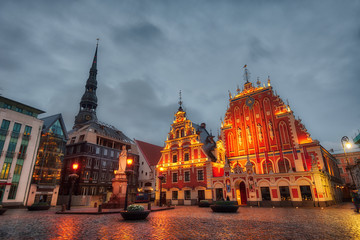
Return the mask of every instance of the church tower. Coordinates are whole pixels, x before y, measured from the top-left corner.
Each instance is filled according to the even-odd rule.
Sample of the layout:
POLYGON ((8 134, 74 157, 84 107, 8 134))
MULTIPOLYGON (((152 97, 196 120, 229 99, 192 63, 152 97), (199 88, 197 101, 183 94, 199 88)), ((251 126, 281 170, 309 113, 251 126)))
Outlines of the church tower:
POLYGON ((97 82, 96 78, 97 72, 97 59, 98 43, 97 43, 94 57, 91 68, 90 67, 89 77, 86 83, 85 90, 85 92, 82 97, 80 103, 80 108, 79 112, 75 118, 75 124, 73 128, 74 129, 81 127, 82 125, 91 121, 96 121, 97 119, 96 113, 97 103, 96 88, 97 90, 97 82))

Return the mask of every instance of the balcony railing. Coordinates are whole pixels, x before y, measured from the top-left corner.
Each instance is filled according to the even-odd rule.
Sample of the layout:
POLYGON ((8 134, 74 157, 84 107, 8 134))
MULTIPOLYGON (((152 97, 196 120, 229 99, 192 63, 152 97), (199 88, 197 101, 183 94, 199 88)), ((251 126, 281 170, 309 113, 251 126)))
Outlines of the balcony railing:
POLYGON ((18 138, 20 133, 18 132, 16 132, 12 131, 11 133, 11 137, 16 138, 18 138))
POLYGON ((31 136, 32 135, 28 135, 24 133, 23 138, 23 140, 30 140, 31 136))
POLYGON ((18 153, 18 159, 25 159, 26 157, 26 153, 18 153))
POLYGON ((0 135, 7 136, 8 132, 8 130, 4 129, 0 129, 0 135))
POLYGON ((6 157, 8 157, 13 158, 15 154, 15 152, 11 152, 7 151, 6 153, 6 157))

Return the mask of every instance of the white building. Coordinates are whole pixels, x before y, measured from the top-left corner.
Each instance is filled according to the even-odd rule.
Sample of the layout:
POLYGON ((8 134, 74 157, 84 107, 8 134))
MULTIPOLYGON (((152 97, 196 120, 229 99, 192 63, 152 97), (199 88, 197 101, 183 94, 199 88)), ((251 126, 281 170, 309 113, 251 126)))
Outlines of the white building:
POLYGON ((138 149, 139 155, 139 174, 138 185, 139 183, 138 191, 141 192, 148 193, 151 199, 155 199, 155 189, 156 179, 155 168, 159 161, 160 160, 162 147, 141 141, 135 140, 136 145, 138 149))
POLYGON ((38 148, 43 124, 43 121, 37 118, 38 114, 44 113, 44 111, 35 108, 0 96, 0 121, 1 125, 0 130, 0 166, 1 170, 0 175, 0 204, 6 206, 23 206, 27 201, 29 188, 38 148))

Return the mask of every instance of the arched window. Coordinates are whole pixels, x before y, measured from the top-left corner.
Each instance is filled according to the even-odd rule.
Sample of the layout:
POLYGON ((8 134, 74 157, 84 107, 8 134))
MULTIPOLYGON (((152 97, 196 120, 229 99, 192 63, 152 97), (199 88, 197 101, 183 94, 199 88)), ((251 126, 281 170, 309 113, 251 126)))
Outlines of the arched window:
POLYGON ((265 174, 269 174, 267 173, 273 172, 273 166, 271 161, 267 161, 265 160, 262 165, 264 175, 265 174))
POLYGON ((176 138, 179 138, 179 130, 176 130, 176 138))
POLYGON ((256 166, 254 162, 251 162, 252 166, 252 169, 253 173, 257 174, 255 173, 257 173, 256 170, 256 166))
POLYGON ((184 131, 184 129, 181 129, 181 137, 184 137, 185 136, 184 131))
POLYGON ((288 144, 290 142, 289 140, 289 136, 287 126, 285 122, 281 121, 279 124, 279 129, 281 138, 281 142, 284 144, 288 144))
POLYGON ((290 169, 290 162, 286 159, 280 159, 278 162, 278 168, 280 173, 287 173, 290 169))
POLYGON ((233 135, 231 132, 228 134, 228 140, 229 152, 234 152, 234 146, 233 148, 234 144, 234 140, 233 135))

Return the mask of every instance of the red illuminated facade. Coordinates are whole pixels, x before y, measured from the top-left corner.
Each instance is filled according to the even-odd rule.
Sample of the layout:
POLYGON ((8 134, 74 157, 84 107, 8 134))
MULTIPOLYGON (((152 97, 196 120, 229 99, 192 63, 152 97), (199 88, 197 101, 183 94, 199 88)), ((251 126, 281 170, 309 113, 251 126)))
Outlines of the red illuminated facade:
POLYGON ((341 192, 340 187, 342 183, 336 160, 328 151, 321 146, 317 140, 312 139, 300 119, 296 119, 290 107, 274 92, 269 78, 265 86, 258 80, 255 87, 249 80, 248 71, 245 67, 245 83, 242 91, 238 88, 235 95, 229 94, 229 105, 221 126, 221 135, 217 144, 218 159, 221 159, 221 154, 225 154, 227 160, 222 162, 224 172, 214 171, 211 184, 215 194, 214 199, 221 197, 228 197, 233 200, 237 200, 239 204, 284 206, 321 205, 328 205, 341 200, 341 192))

